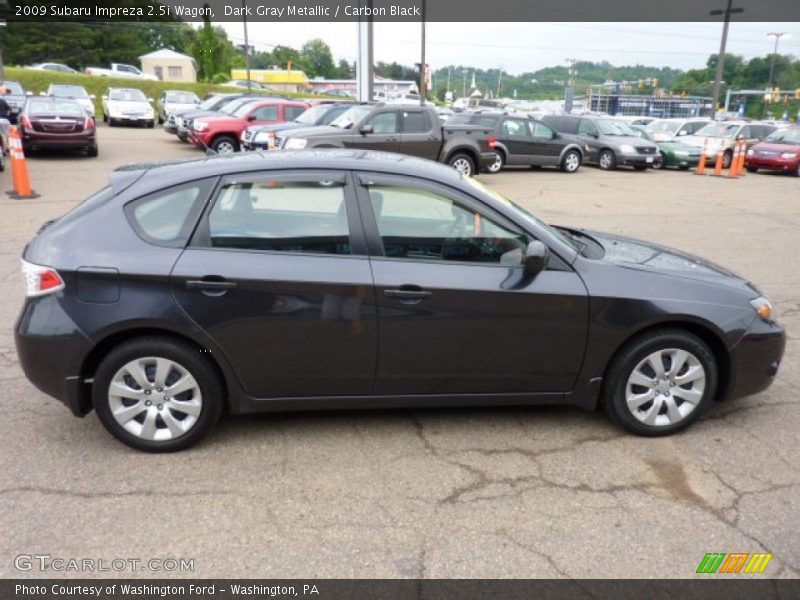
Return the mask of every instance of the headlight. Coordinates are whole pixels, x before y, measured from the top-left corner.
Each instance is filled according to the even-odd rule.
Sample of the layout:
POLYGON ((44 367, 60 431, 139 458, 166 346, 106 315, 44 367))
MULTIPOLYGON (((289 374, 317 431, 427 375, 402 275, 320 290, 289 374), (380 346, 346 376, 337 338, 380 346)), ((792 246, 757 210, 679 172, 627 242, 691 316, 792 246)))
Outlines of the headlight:
POLYGON ((307 145, 307 139, 301 138, 290 138, 284 143, 284 148, 288 150, 297 150, 304 149, 307 145))
POLYGON ((748 149, 746 153, 746 156, 753 156, 754 154, 754 150, 752 149, 748 149))
POLYGON ((256 133, 253 141, 256 143, 269 143, 272 138, 274 141, 274 133, 266 131, 261 131, 256 133))
POLYGON ((674 152, 676 156, 689 156, 689 152, 687 151, 679 150, 674 152))
POLYGON ((626 144, 620 145, 620 149, 622 153, 635 153, 635 150, 633 146, 626 144))
POLYGON ((208 123, 204 122, 195 122, 193 125, 193 129, 196 131, 201 132, 207 130, 209 126, 208 123))
POLYGON ((777 312, 772 302, 765 295, 749 301, 751 305, 760 318, 768 322, 774 322, 777 318, 777 312))
POLYGON ((795 153, 788 152, 786 153, 781 154, 781 158, 786 159, 793 159, 797 157, 797 154, 795 153))

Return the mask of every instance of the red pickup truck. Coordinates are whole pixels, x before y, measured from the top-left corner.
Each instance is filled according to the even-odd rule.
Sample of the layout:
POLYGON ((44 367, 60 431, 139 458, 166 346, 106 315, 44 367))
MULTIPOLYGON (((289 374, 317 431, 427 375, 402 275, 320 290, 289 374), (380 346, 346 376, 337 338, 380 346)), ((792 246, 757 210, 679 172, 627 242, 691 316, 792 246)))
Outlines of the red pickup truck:
POLYGON ((251 125, 270 124, 292 121, 305 111, 310 105, 306 103, 275 98, 256 99, 241 106, 231 115, 214 115, 195 119, 190 130, 190 140, 199 148, 213 150, 220 154, 225 154, 238 151, 240 135, 245 128, 251 125))

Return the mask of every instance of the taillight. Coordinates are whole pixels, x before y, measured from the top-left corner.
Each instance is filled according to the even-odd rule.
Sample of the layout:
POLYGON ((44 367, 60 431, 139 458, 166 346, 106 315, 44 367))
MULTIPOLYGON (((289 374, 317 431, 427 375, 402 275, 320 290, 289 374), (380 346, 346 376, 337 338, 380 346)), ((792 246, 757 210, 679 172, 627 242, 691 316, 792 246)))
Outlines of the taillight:
POLYGON ((496 146, 497 142, 497 140, 496 136, 491 135, 487 137, 487 141, 489 149, 494 150, 496 146))
POLYGON ((90 117, 86 117, 84 125, 84 129, 87 130, 94 129, 95 125, 94 123, 94 119, 90 117))
POLYGON ((33 129, 31 122, 27 115, 23 115, 21 119, 22 126, 27 129, 33 129))
POLYGON ((21 263, 22 272, 25 280, 26 292, 27 297, 41 296, 55 292, 64 288, 65 284, 57 271, 50 267, 38 265, 22 260, 21 263))

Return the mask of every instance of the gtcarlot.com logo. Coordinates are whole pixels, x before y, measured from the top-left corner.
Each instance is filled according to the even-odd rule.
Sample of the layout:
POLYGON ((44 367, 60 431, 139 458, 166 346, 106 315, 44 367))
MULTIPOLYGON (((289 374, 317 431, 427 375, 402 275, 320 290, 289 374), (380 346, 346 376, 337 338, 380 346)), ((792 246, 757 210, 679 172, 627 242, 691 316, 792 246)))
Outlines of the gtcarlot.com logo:
POLYGON ((174 558, 151 558, 147 559, 126 557, 110 558, 97 558, 57 557, 47 554, 19 554, 14 559, 14 566, 18 571, 91 572, 134 572, 139 571, 162 572, 194 572, 194 559, 174 558))
POLYGON ((758 574, 763 573, 774 555, 770 553, 706 553, 704 557, 697 568, 696 572, 702 574, 737 574, 741 573, 758 574))

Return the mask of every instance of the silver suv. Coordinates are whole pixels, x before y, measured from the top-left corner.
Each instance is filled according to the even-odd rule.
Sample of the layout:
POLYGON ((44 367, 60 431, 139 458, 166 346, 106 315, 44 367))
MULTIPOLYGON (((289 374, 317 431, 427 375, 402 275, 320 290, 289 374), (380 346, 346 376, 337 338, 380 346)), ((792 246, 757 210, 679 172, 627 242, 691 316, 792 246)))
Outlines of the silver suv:
POLYGON ((643 170, 659 164, 662 159, 656 144, 638 137, 626 122, 609 117, 561 115, 563 116, 545 116, 542 120, 566 137, 572 138, 589 148, 585 162, 597 164, 601 169, 612 170, 620 166, 630 166, 637 170, 643 170))

